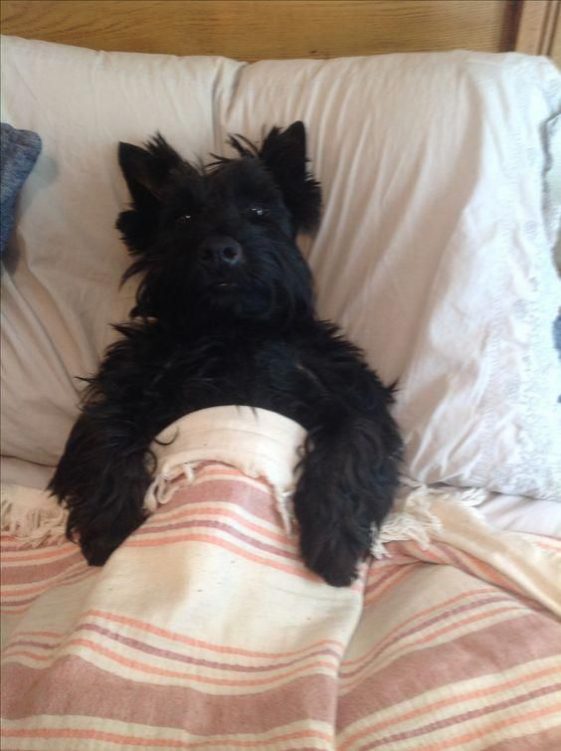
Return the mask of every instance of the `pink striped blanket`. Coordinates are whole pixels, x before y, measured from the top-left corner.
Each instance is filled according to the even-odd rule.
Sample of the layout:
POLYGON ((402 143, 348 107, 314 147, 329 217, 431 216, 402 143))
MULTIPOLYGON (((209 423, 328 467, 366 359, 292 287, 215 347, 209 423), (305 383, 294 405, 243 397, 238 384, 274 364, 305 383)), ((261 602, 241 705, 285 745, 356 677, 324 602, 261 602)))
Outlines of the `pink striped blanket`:
POLYGON ((552 751, 561 748, 561 540, 493 531, 462 501, 420 489, 410 492, 389 522, 371 561, 364 564, 359 580, 349 589, 332 588, 305 569, 298 555, 297 535, 279 511, 278 495, 268 481, 221 462, 204 462, 171 480, 164 499, 143 526, 117 550, 102 569, 88 568, 76 546, 52 536, 30 548, 14 530, 2 536, 2 610, 4 637, 2 677, 2 749, 69 751, 120 749, 161 749, 295 751, 321 750, 456 751, 552 751), (423 535, 406 528, 431 517, 423 535))

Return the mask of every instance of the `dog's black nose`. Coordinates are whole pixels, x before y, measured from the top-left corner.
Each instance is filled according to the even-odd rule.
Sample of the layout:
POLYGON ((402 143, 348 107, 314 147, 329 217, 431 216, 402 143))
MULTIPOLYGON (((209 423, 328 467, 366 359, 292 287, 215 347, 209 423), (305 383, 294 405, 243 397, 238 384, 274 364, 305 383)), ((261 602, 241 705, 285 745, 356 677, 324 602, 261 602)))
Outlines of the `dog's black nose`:
POLYGON ((243 253, 241 245, 231 237, 217 235, 208 237, 201 246, 200 251, 201 262, 206 266, 216 268, 224 265, 229 266, 235 266, 241 262, 243 258, 243 253))

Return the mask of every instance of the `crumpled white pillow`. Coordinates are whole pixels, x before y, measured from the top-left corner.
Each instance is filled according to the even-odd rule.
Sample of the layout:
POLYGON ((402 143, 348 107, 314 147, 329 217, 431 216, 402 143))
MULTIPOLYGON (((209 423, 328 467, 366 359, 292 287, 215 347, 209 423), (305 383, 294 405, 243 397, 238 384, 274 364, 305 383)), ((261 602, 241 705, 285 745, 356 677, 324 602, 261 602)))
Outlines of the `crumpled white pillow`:
POLYGON ((547 204, 543 175, 550 156, 544 146, 547 124, 561 110, 561 78, 549 60, 514 54, 494 55, 465 52, 395 55, 325 61, 270 61, 248 65, 220 58, 174 58, 162 56, 103 53, 17 39, 3 39, 3 114, 14 126, 37 130, 43 139, 44 151, 24 190, 17 236, 4 278, 4 422, 2 452, 11 457, 44 465, 55 464, 76 413, 77 387, 72 376, 89 374, 112 335, 107 323, 124 315, 130 305, 131 287, 118 293, 117 280, 127 261, 113 225, 128 196, 115 159, 119 139, 139 143, 158 128, 186 157, 224 151, 227 132, 238 132, 257 140, 271 125, 286 125, 299 117, 307 123, 313 167, 324 187, 325 213, 318 235, 304 246, 317 279, 320 313, 337 320, 360 345, 385 380, 401 380, 396 413, 407 441, 407 471, 415 480, 480 486, 503 492, 558 499, 561 486, 561 425, 557 361, 550 331, 561 293, 550 261, 556 203, 547 204))
POLYGON ((5 480, 29 485, 51 475, 77 414, 79 395, 83 385, 77 378, 94 374, 104 348, 115 338, 109 324, 124 318, 132 305, 132 284, 119 291, 119 279, 130 260, 115 228, 116 215, 128 204, 129 195, 117 163, 117 145, 120 140, 141 143, 159 128, 186 157, 196 158, 216 149, 213 91, 219 86, 232 88, 241 63, 220 58, 193 58, 189 60, 162 55, 107 53, 4 36, 1 43, 2 116, 16 127, 25 122, 42 137, 43 150, 21 194, 17 229, 7 250, 2 280, 2 418, 1 445, 5 480), (17 459, 36 464, 30 472, 17 459))
MULTIPOLYGON (((561 76, 549 60, 516 54, 496 55, 458 52, 442 54, 397 55, 325 62, 261 62, 241 70, 235 99, 226 111, 226 129, 254 135, 261 123, 286 122, 298 115, 310 124, 313 160, 327 193, 322 227, 308 253, 318 281, 321 312, 343 323, 348 333, 365 348, 373 364, 388 381, 400 379, 396 412, 406 443, 407 475, 426 484, 440 482, 561 501, 561 367, 553 345, 552 327, 561 299, 561 286, 553 268, 552 251, 559 224, 560 200, 548 192, 544 177, 553 160, 553 127, 561 110, 561 76)), ((561 152, 554 168, 561 170, 561 152)))

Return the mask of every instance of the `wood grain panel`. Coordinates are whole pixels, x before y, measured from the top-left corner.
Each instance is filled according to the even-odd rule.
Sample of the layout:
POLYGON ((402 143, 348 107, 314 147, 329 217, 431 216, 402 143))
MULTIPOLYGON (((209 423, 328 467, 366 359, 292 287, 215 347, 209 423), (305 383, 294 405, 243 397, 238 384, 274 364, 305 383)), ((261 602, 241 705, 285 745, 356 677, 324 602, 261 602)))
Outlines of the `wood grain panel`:
POLYGON ((525 0, 521 9, 519 26, 516 41, 516 50, 530 54, 550 55, 561 66, 561 0, 525 0))
POLYGON ((318 58, 406 51, 439 50, 458 48, 491 51, 511 49, 514 43, 517 0, 3 0, 1 4, 2 33, 107 50, 158 52, 176 54, 219 54, 240 59, 313 57, 318 58))
POLYGON ((553 33, 549 53, 559 68, 561 68, 561 7, 556 17, 556 24, 553 33))

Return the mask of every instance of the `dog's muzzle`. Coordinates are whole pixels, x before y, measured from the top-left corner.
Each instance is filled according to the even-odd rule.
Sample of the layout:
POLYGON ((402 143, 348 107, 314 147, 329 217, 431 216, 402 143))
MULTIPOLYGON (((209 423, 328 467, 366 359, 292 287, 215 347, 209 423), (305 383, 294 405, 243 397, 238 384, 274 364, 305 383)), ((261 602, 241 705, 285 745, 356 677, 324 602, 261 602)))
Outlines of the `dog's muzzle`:
POLYGON ((206 270, 213 272, 227 271, 235 267, 240 265, 244 257, 241 245, 231 237, 223 235, 211 235, 202 243, 199 249, 200 262, 206 270))

